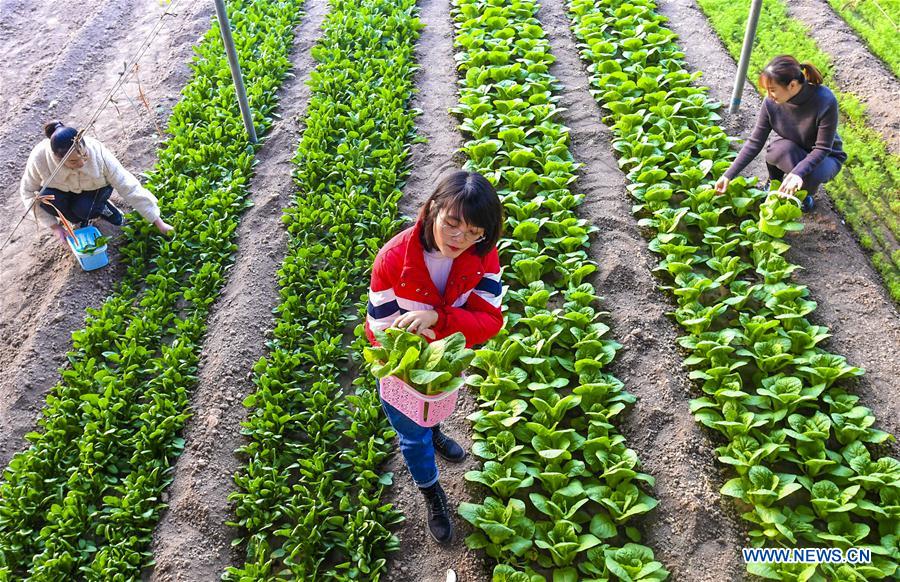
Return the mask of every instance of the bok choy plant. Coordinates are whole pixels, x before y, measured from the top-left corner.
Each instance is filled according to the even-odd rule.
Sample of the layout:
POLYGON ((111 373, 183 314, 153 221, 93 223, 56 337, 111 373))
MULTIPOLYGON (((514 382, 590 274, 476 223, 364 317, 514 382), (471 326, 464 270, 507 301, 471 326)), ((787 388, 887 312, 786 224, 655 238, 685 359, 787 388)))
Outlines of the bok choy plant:
POLYGON ((376 378, 395 376, 424 395, 434 395, 457 390, 465 383, 461 375, 475 356, 475 352, 465 347, 465 336, 459 332, 429 343, 424 337, 396 328, 388 328, 387 330, 373 332, 380 346, 364 349, 364 356, 376 378))
POLYGON ((770 579, 807 580, 896 579, 900 560, 895 541, 900 531, 892 507, 900 486, 897 460, 881 454, 879 446, 894 437, 875 428, 875 416, 848 393, 850 381, 864 372, 821 347, 829 331, 807 320, 817 307, 806 287, 793 281, 798 268, 785 257, 790 245, 782 238, 800 229, 798 205, 755 188, 753 181, 737 178, 723 195, 716 195, 711 185, 733 159, 729 138, 717 124, 719 104, 708 99, 705 88, 695 86, 700 73, 688 73, 683 54, 652 0, 568 0, 569 12, 582 56, 590 67, 593 91, 615 136, 613 144, 635 200, 635 213, 651 239, 649 248, 661 258, 656 272, 677 305, 672 314, 687 334, 677 342, 687 351, 686 364, 702 395, 689 404, 697 421, 718 433, 726 444, 717 448, 719 459, 738 474, 723 485, 721 493, 733 499, 748 522, 750 542, 757 546, 795 546, 802 543, 830 547, 864 546, 872 549, 873 561, 863 568, 820 564, 777 567, 749 565, 748 572, 770 579))
MULTIPOLYGON (((628 548, 619 560, 609 561, 646 574, 634 579, 661 580, 669 576, 664 566, 652 560, 653 550, 639 544, 640 534, 632 521, 657 505, 648 492, 654 480, 641 471, 637 455, 627 447, 617 429, 618 417, 634 399, 606 369, 621 346, 609 337, 591 276, 598 268, 588 254, 596 228, 576 213, 585 196, 571 190, 579 166, 569 148, 568 129, 558 122, 558 82, 548 71, 554 60, 533 0, 456 0, 453 7, 461 93, 454 111, 467 138, 462 150, 468 159, 466 168, 482 173, 495 185, 506 210, 506 234, 498 246, 510 287, 505 297, 506 325, 497 337, 477 351, 467 382, 477 395, 478 409, 468 416, 474 430, 473 452, 485 462, 482 469, 466 473, 466 480, 483 488, 483 502, 460 505, 460 515, 475 528, 465 544, 483 551, 496 562, 492 579, 573 581, 609 578, 608 557, 628 548)), ((649 198, 666 198, 655 186, 649 198)))

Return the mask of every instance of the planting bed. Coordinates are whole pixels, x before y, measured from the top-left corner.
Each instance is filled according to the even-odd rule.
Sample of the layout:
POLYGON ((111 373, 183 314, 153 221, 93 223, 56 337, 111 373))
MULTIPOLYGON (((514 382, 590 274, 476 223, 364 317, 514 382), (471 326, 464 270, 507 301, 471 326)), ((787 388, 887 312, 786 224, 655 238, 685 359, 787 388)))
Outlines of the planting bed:
MULTIPOLYGON (((133 79, 102 115, 94 131, 134 173, 156 171, 148 182, 180 229, 171 242, 151 233, 135 214, 126 230, 98 223, 111 240, 111 267, 83 273, 67 249, 26 221, 0 258, 0 463, 0 579, 110 579, 113 572, 155 580, 376 580, 443 582, 452 568, 460 580, 624 579, 710 581, 751 579, 739 549, 752 543, 881 547, 876 564, 855 571, 817 570, 832 579, 891 579, 897 575, 897 462, 865 463, 864 446, 873 458, 898 458, 900 426, 900 316, 888 290, 894 244, 890 210, 900 203, 888 177, 876 191, 883 202, 863 209, 867 167, 896 159, 897 108, 872 105, 853 131, 881 147, 864 168, 848 171, 832 205, 823 201, 781 245, 777 228, 759 231, 761 194, 739 184, 717 210, 701 191, 729 159, 727 135, 747 137, 761 99, 749 83, 739 115, 718 112, 690 87, 707 87, 712 100, 727 101, 736 66, 727 21, 706 18, 714 0, 613 1, 385 0, 230 1, 240 30, 256 31, 237 46, 258 61, 243 63, 263 143, 254 149, 244 143, 224 61, 191 61, 216 44, 211 4, 177 2, 133 79), (503 196, 509 222, 501 248, 507 327, 476 359, 456 413, 441 426, 473 452, 461 465, 438 464, 456 519, 456 540, 444 549, 429 539, 422 499, 396 450, 360 356, 359 320, 373 252, 414 214, 442 172, 464 166, 485 172, 503 196), (662 148, 646 135, 665 129, 634 98, 662 99, 640 73, 647 42, 667 58, 665 86, 682 111, 656 109, 706 140, 662 148), (859 225, 840 218, 878 217, 874 270, 859 225), (847 512, 835 508, 826 478, 850 496, 847 512), (654 12, 666 16, 677 39, 656 28, 654 12), (813 425, 830 425, 825 453, 813 425), (815 353, 815 349, 846 357, 847 365, 815 353), (162 142, 157 127, 180 136, 162 142), (696 234, 716 221, 724 230, 696 234)), ((85 120, 166 6, 153 1, 50 3, 16 0, 4 4, 0 27, 0 150, 2 239, 22 216, 17 182, 43 122, 57 118, 76 125, 85 120)), ((803 0, 787 15, 810 25, 820 4, 828 25, 809 32, 834 70, 839 90, 881 103, 895 86, 893 47, 879 43, 871 3, 803 0), (840 54, 849 45, 855 63, 875 58, 884 83, 869 83, 840 54)), ((751 574, 790 579, 801 570, 750 567, 751 574)), ((758 159, 745 174, 765 173, 758 159)))

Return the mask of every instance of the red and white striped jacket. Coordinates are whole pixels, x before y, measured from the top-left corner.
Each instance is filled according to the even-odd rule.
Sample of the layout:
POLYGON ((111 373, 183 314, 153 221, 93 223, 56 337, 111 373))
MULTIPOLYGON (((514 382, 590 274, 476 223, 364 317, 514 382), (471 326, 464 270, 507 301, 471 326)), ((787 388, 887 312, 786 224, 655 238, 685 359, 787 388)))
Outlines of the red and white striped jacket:
POLYGON ((391 326, 399 315, 408 311, 433 309, 438 312, 438 321, 432 328, 438 340, 458 331, 463 333, 468 347, 486 342, 499 332, 503 324, 501 305, 503 290, 500 277, 499 257, 495 247, 484 257, 478 256, 471 247, 453 261, 443 297, 439 293, 432 280, 425 262, 424 248, 420 239, 421 223, 417 223, 391 239, 377 254, 373 267, 367 305, 366 335, 375 344, 373 330, 383 330, 391 326))

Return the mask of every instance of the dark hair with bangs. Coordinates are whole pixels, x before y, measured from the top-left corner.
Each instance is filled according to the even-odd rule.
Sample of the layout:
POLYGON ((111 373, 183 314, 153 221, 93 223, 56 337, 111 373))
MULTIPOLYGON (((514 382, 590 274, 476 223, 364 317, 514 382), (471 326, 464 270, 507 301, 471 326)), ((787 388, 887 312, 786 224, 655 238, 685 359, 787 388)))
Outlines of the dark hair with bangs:
POLYGON ((422 223, 421 241, 426 251, 433 251, 437 249, 434 237, 434 223, 438 214, 443 210, 453 213, 470 226, 482 228, 484 232, 484 239, 475 244, 474 251, 478 256, 485 256, 495 247, 502 233, 503 213, 501 202, 494 188, 486 178, 478 173, 459 170, 445 175, 438 181, 432 194, 419 211, 417 220, 422 223))

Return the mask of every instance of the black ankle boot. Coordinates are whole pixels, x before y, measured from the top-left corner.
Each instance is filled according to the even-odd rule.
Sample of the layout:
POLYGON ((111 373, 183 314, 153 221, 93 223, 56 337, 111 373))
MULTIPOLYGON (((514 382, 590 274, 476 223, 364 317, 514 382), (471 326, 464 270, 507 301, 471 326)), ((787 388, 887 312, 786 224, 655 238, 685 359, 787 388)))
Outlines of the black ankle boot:
POLYGON ((111 224, 118 226, 121 226, 124 222, 124 217, 120 210, 109 201, 107 201, 101 211, 100 218, 102 218, 111 224))
POLYGON ((427 488, 420 488, 426 500, 427 518, 428 528, 433 538, 438 542, 445 545, 451 541, 453 534, 453 525, 450 507, 445 493, 438 482, 427 488))
POLYGON ((814 208, 815 204, 813 197, 811 195, 807 195, 804 199, 801 204, 801 208, 802 212, 807 213, 811 212, 814 208))
POLYGON ((432 438, 435 451, 442 457, 448 461, 456 463, 463 461, 466 456, 466 451, 453 439, 440 431, 440 425, 432 427, 432 438))

